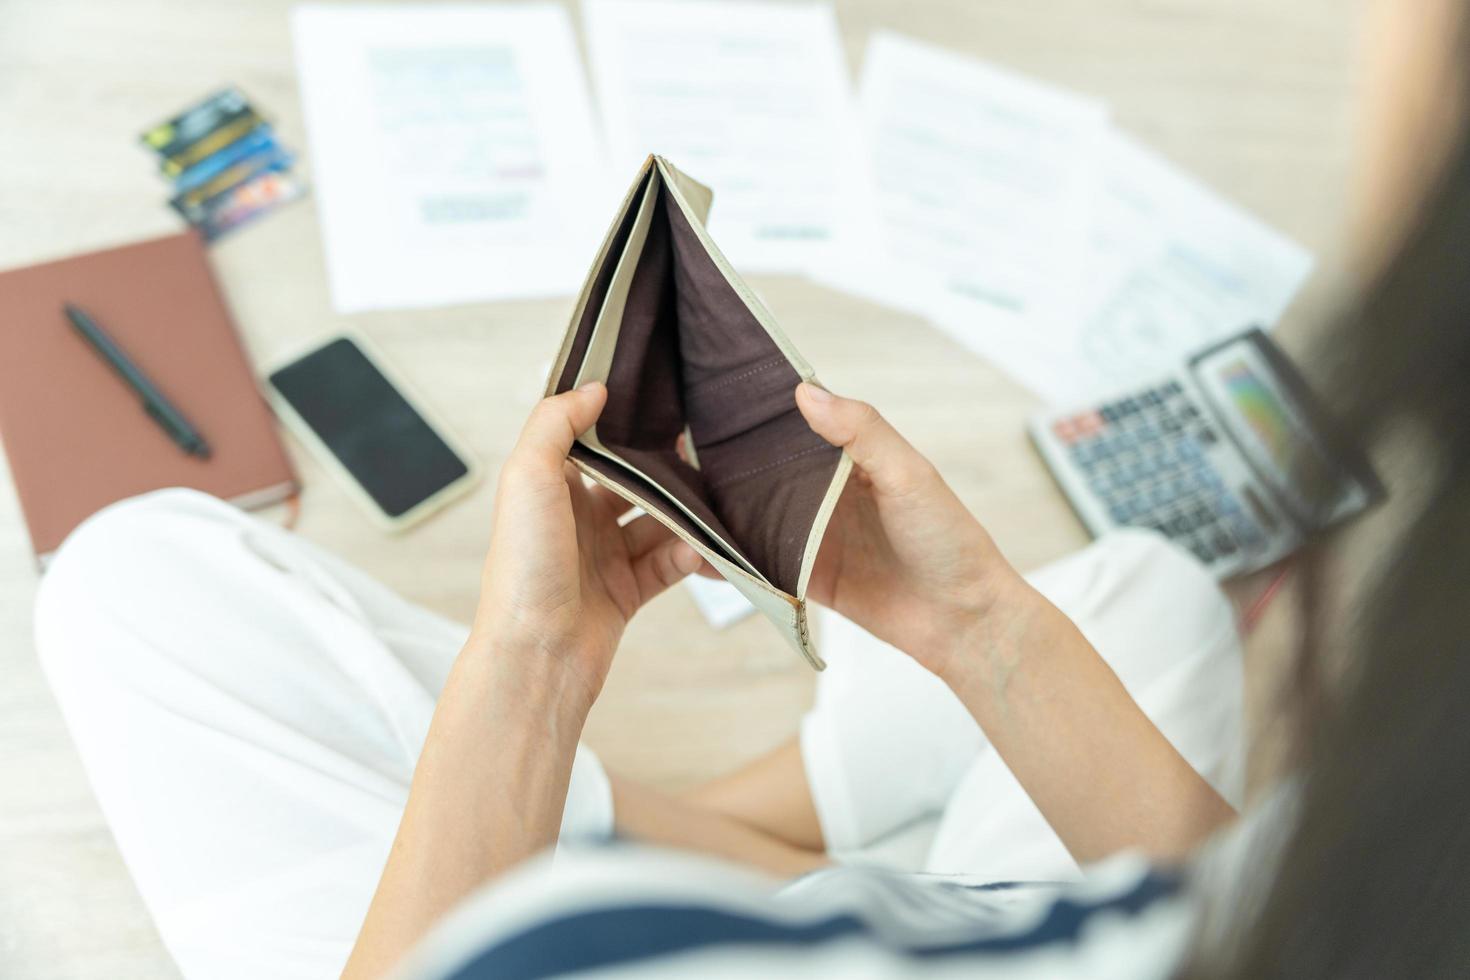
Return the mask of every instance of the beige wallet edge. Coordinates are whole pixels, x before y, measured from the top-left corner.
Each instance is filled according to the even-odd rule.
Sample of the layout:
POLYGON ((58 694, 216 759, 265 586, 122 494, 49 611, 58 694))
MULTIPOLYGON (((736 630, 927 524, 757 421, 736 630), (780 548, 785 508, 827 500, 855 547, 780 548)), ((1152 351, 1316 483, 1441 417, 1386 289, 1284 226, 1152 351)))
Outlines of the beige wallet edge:
POLYGON ((549 372, 542 397, 555 395, 558 382, 567 364, 577 333, 576 328, 585 313, 594 281, 607 260, 613 240, 629 209, 633 206, 640 186, 645 176, 654 166, 654 158, 651 154, 639 169, 606 231, 596 256, 586 275, 557 354, 549 372))
POLYGON ((686 542, 765 616, 771 621, 799 654, 817 671, 825 670, 826 665, 811 644, 804 603, 753 576, 721 554, 692 539, 674 522, 635 493, 609 479, 580 460, 573 458, 573 462, 581 472, 633 505, 639 507, 686 542))

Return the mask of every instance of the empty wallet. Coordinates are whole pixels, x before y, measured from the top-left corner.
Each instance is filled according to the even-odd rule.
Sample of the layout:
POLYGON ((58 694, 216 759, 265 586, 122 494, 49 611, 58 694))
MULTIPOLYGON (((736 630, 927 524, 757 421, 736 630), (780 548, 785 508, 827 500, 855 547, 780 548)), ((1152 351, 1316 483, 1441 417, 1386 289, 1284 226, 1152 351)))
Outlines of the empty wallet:
POLYGON ((811 430, 795 404, 795 388, 800 381, 815 381, 815 374, 711 240, 704 226, 712 193, 657 155, 646 160, 610 227, 583 288, 546 389, 551 395, 594 380, 605 383, 608 399, 597 424, 575 442, 569 457, 585 473, 676 532, 772 621, 816 670, 825 668, 809 636, 805 593, 822 537, 851 469, 851 459, 811 430))

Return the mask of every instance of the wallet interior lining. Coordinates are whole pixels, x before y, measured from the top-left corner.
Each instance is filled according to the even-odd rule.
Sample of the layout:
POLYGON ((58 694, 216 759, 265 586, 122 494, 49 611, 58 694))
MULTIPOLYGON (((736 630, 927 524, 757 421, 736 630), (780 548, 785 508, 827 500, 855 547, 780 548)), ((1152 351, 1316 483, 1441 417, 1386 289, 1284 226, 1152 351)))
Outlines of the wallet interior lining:
MULTIPOLYGON (((638 270, 644 270, 644 283, 648 282, 646 267, 663 261, 663 243, 656 234, 653 247, 659 254, 655 258, 645 249, 658 206, 662 184, 650 181, 635 198, 637 206, 623 253, 613 265, 614 269, 581 364, 573 381, 579 385, 590 380, 609 382, 627 310, 627 299, 633 294, 638 270)), ((620 450, 605 444, 599 432, 600 422, 582 435, 579 441, 582 445, 626 468, 680 511, 718 544, 722 554, 759 578, 766 578, 733 542, 729 532, 710 509, 685 500, 640 467, 646 467, 668 478, 670 462, 685 462, 677 459, 672 461, 659 454, 652 458, 625 443, 620 450)), ((675 485, 690 481, 686 474, 674 474, 675 485)), ((686 462, 698 471, 698 463, 691 459, 686 462)), ((636 318, 640 311, 635 308, 632 315, 636 318)))
MULTIPOLYGON (((573 455, 633 491, 700 542, 717 545, 713 550, 745 559, 774 587, 795 596, 811 531, 842 455, 809 429, 794 403, 794 388, 802 378, 714 262, 681 207, 654 172, 653 211, 642 249, 627 255, 636 260, 607 373, 608 401, 597 427, 597 441, 615 460, 579 443, 573 455), (688 427, 701 467, 692 467, 675 452, 675 439, 688 427)), ((611 287, 618 262, 633 236, 638 207, 649 187, 645 182, 635 194, 592 283, 557 391, 574 387, 611 287)))

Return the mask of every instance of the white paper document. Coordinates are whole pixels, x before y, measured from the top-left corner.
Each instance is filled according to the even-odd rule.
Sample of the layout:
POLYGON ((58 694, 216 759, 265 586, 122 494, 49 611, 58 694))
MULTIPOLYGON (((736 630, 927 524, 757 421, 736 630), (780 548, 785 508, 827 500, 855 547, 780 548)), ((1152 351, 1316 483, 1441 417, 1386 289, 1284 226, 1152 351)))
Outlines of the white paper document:
POLYGON ((881 31, 868 46, 860 89, 862 129, 869 148, 879 247, 845 257, 819 278, 928 318, 963 342, 1008 367, 1011 353, 1048 345, 1077 313, 1076 301, 1097 178, 1097 158, 1108 115, 1104 105, 998 69, 971 58, 881 31))
POLYGON ((860 112, 876 199, 876 247, 850 254, 820 272, 820 279, 922 316, 1051 402, 1073 402, 1125 383, 1251 325, 1273 326, 1312 268, 1306 251, 1110 127, 1105 105, 897 35, 879 33, 869 47, 860 88, 860 112))
POLYGON ((1307 277, 1314 263, 1306 250, 1236 206, 1230 204, 1162 158, 1120 133, 1110 135, 1102 161, 1102 183, 1090 238, 1084 298, 1086 312, 1069 341, 1071 372, 1061 372, 1042 390, 1056 401, 1103 393, 1158 368, 1169 368, 1208 344, 1253 326, 1272 328, 1307 277))
POLYGON ((333 306, 341 312, 577 293, 610 205, 598 195, 602 158, 569 16, 559 3, 498 5, 308 5, 293 9, 292 28, 333 306))
POLYGON ((853 113, 849 79, 832 10, 827 4, 723 0, 586 0, 583 6, 591 69, 606 131, 613 174, 631 174, 649 153, 660 154, 715 192, 708 225, 712 238, 741 272, 799 272, 809 269, 828 252, 850 240, 854 210, 868 205, 848 183, 849 164, 862 153, 853 113))

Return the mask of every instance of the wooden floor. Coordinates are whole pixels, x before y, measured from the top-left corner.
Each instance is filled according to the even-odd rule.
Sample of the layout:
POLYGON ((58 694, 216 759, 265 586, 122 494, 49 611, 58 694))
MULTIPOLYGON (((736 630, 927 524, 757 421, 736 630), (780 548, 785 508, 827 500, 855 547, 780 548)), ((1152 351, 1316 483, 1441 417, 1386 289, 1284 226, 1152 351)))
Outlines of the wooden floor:
MULTIPOLYGON (((1280 329, 1293 348, 1330 306, 1350 174, 1359 0, 951 0, 850 0, 837 4, 854 70, 869 31, 881 25, 944 44, 1111 101, 1119 124, 1312 249, 1321 261, 1317 275, 1280 329)), ((286 142, 304 148, 284 0, 4 0, 0 7, 0 267, 173 231, 164 187, 135 141, 140 129, 224 82, 236 82, 279 119, 286 142)), ((35 575, 15 498, 0 488, 0 977, 159 977, 175 975, 117 855, 34 659, 30 624, 35 575)), ((1086 537, 1028 447, 1021 426, 1034 400, 997 371, 920 322, 793 278, 753 281, 794 340, 834 389, 872 400, 936 462, 1018 565, 1032 567, 1082 544, 1086 537)), ((215 247, 214 264, 256 359, 350 324, 375 339, 495 471, 533 398, 568 316, 571 299, 339 317, 329 309, 315 210, 301 203, 215 247)), ((586 736, 612 766, 663 785, 679 786, 725 769, 789 736, 810 694, 812 676, 762 621, 712 633, 680 590, 658 600, 632 627, 586 736)), ((412 598, 455 617, 469 616, 487 537, 493 478, 439 519, 399 539, 379 534, 293 445, 306 488, 300 532, 348 557, 412 598)), ((1279 620, 1249 643, 1253 690, 1261 690, 1287 630, 1279 620)))

